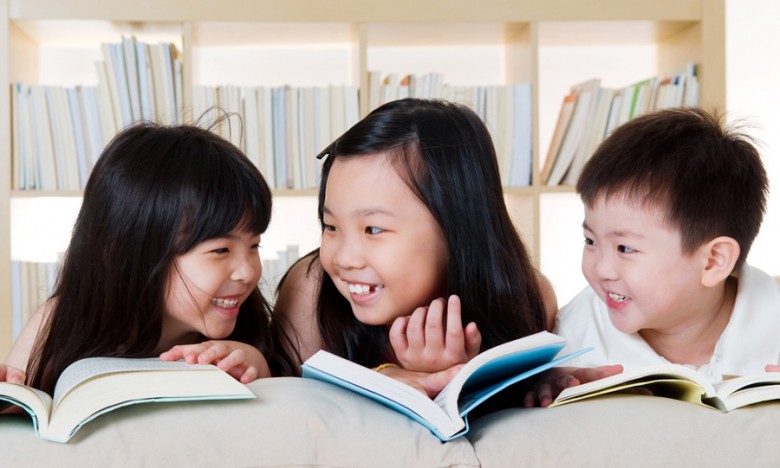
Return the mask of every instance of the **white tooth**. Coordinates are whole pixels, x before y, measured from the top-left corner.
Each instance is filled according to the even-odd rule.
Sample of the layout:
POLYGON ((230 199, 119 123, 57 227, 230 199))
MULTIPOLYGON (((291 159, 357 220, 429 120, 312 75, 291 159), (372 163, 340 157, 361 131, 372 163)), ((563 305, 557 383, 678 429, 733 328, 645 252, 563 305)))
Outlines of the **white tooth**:
MULTIPOLYGON (((371 289, 371 287, 367 285, 349 284, 348 283, 348 288, 351 293, 361 295, 369 293, 371 289)), ((381 289, 378 286, 377 289, 381 289)))
POLYGON ((617 293, 609 293, 609 297, 613 300, 617 302, 622 302, 626 300, 627 298, 626 296, 615 294, 617 293))
POLYGON ((210 301, 214 304, 220 307, 224 307, 229 308, 235 307, 238 303, 238 299, 230 299, 214 298, 210 301))

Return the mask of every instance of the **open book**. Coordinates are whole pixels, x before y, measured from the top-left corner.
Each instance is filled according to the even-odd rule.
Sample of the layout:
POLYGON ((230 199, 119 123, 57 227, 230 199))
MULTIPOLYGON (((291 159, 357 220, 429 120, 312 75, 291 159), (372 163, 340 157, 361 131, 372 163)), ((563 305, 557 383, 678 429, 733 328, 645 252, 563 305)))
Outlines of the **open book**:
POLYGON ((53 398, 44 392, 28 386, 0 381, 0 399, 21 407, 31 415, 36 432, 40 437, 51 441, 66 443, 82 425, 102 414, 121 407, 138 403, 195 400, 255 398, 255 393, 216 366, 161 361, 157 359, 101 358, 82 359, 68 366, 61 375, 56 385, 53 398))
POLYGON ((564 389, 550 406, 556 406, 602 395, 618 392, 626 392, 639 393, 676 399, 714 408, 726 412, 748 405, 765 401, 780 399, 780 372, 760 374, 730 378, 714 385, 701 374, 690 368, 675 364, 660 364, 628 370, 622 373, 577 386, 564 389))
POLYGON ((513 384, 528 378, 587 351, 587 349, 561 357, 556 357, 565 344, 565 339, 547 332, 540 332, 535 334, 494 347, 478 355, 464 366, 434 400, 408 385, 392 378, 322 350, 304 362, 302 367, 303 377, 325 381, 345 388, 373 399, 414 419, 429 429, 444 442, 465 434, 468 430, 467 416, 470 411, 495 394, 513 384))

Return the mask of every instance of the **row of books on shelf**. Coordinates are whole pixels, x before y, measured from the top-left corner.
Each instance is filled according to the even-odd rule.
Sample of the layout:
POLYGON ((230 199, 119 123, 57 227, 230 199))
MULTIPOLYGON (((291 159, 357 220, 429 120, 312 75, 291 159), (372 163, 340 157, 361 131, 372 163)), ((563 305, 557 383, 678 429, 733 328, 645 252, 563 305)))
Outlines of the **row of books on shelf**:
POLYGON ((369 71, 367 95, 369 110, 391 101, 408 97, 428 99, 441 99, 462 104, 472 109, 483 121, 489 129, 496 148, 503 185, 507 187, 531 185, 532 157, 532 92, 530 83, 516 83, 505 85, 479 86, 457 86, 446 83, 442 73, 431 73, 419 75, 409 74, 402 76, 396 73, 390 73, 383 76, 382 72, 369 71))
POLYGON ((597 78, 573 86, 563 100, 546 158, 540 177, 542 183, 550 186, 561 185, 575 185, 584 164, 602 141, 617 127, 638 116, 650 111, 674 107, 698 106, 699 86, 695 64, 688 64, 681 73, 665 77, 654 77, 617 89, 603 87, 597 78))
POLYGON ((72 87, 14 84, 12 90, 13 150, 13 187, 22 190, 83 190, 92 167, 104 147, 119 130, 136 121, 145 120, 167 123, 181 122, 182 94, 182 63, 175 45, 168 43, 146 44, 130 37, 119 43, 104 43, 101 48, 104 60, 96 62, 97 85, 72 87))
POLYGON ((359 120, 359 97, 357 87, 349 85, 334 85, 315 87, 253 87, 227 85, 223 86, 194 86, 193 91, 193 110, 199 125, 210 128, 242 149, 261 171, 272 189, 313 189, 319 186, 320 162, 315 156, 332 141, 359 120))
MULTIPOLYGON (((500 86, 452 86, 444 83, 441 74, 408 75, 396 84, 380 84, 381 97, 371 88, 362 97, 356 86, 332 85, 316 87, 193 86, 192 112, 196 122, 215 131, 241 148, 259 168, 273 189, 314 189, 319 185, 320 163, 315 157, 324 147, 358 121, 361 98, 370 99, 371 109, 391 100, 407 97, 439 98, 461 103, 473 109, 487 125, 494 139, 504 186, 528 186, 531 182, 532 127, 531 118, 531 88, 529 82, 500 86), (384 88, 394 88, 392 95, 384 92, 384 88)), ((181 75, 174 72, 182 68, 173 44, 147 45, 130 38, 119 44, 103 44, 105 62, 97 62, 99 85, 69 87, 17 84, 13 85, 13 188, 20 190, 82 190, 101 150, 121 128, 141 120, 174 123, 182 121, 181 75), (140 66, 159 49, 169 56, 164 92, 149 84, 158 74, 140 66), (118 62, 125 71, 131 62, 127 50, 135 50, 135 73, 121 73, 115 69, 118 62)))

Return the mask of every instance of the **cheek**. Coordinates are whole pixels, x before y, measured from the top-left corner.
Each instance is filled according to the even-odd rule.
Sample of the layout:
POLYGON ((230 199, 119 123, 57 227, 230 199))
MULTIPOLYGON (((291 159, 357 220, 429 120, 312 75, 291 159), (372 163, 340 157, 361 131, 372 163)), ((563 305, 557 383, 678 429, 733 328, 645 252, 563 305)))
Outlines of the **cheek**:
POLYGON ((325 237, 323 236, 319 250, 319 259, 322 266, 325 271, 330 275, 332 275, 333 267, 333 243, 325 237))
POLYGON ((583 249, 582 259, 581 264, 581 268, 582 272, 586 279, 590 282, 595 268, 595 260, 593 255, 585 249, 583 249))

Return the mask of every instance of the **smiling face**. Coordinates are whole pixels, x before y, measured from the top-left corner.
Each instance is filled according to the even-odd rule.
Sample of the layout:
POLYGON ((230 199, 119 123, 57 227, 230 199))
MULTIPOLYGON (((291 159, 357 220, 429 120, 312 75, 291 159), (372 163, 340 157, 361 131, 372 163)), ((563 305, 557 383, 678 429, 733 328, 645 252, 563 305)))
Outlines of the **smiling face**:
POLYGON ((416 307, 429 305, 432 300, 445 294, 448 257, 446 243, 440 228, 425 205, 416 197, 389 162, 387 153, 337 159, 331 167, 327 182, 323 213, 324 228, 320 251, 322 265, 342 295, 348 300, 357 319, 365 324, 390 326, 395 318, 412 313, 416 307))
POLYGON ((225 237, 212 239, 203 242, 176 258, 169 274, 161 339, 158 347, 164 351, 174 345, 195 342, 200 334, 211 339, 222 339, 231 334, 235 326, 240 306, 256 287, 262 272, 259 250, 260 236, 242 231, 233 231, 225 237))
POLYGON ((631 202, 618 194, 605 200, 603 196, 598 197, 593 205, 585 208, 584 232, 585 240, 582 262, 582 270, 592 288, 607 305, 612 323, 620 331, 630 333, 646 330, 665 332, 677 331, 708 315, 710 304, 701 299, 707 295, 701 281, 701 272, 706 264, 706 258, 698 250, 691 253, 683 253, 680 232, 665 223, 662 211, 654 207, 631 202))

